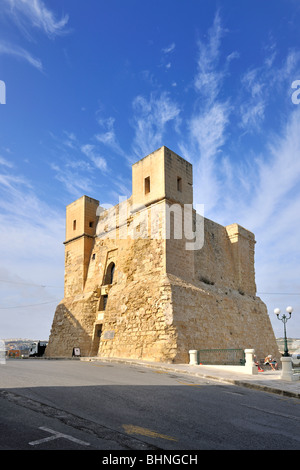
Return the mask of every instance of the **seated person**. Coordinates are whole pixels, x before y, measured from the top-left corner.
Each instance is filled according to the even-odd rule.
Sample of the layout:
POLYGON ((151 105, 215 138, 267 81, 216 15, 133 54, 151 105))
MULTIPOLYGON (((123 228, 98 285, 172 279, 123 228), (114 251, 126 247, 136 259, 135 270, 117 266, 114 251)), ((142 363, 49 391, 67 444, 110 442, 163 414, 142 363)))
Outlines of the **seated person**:
POLYGON ((272 370, 276 370, 278 369, 278 365, 276 359, 271 356, 273 355, 269 355, 265 358, 264 363, 266 365, 270 365, 270 366, 272 370))
POLYGON ((259 371, 263 372, 263 370, 260 366, 258 362, 256 354, 255 356, 254 354, 253 359, 255 364, 258 368, 258 372, 259 371))

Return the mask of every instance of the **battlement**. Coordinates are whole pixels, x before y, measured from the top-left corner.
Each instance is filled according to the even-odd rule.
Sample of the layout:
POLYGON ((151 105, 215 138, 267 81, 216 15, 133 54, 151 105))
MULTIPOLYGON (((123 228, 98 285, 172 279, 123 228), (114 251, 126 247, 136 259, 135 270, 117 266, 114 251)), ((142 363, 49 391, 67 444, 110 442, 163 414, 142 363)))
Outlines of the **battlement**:
POLYGON ((66 239, 65 244, 84 235, 89 236, 94 236, 95 234, 97 217, 97 209, 99 205, 99 201, 85 195, 70 204, 66 208, 66 239))
POLYGON ((164 146, 135 163, 132 167, 132 203, 137 206, 142 205, 146 206, 165 198, 171 201, 183 204, 193 204, 193 178, 192 165, 181 157, 164 146))

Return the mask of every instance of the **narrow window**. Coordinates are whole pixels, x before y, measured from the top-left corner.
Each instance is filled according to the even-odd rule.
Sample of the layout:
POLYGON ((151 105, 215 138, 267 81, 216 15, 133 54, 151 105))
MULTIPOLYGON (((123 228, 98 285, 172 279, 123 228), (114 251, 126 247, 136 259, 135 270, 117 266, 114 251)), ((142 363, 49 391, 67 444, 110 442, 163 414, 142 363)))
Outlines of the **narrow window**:
POLYGON ((89 227, 92 228, 93 226, 93 221, 90 221, 89 223, 89 227))
POLYGON ((150 176, 148 177, 146 177, 144 181, 145 185, 145 194, 151 193, 150 192, 150 176))
POLYGON ((92 260, 95 260, 95 253, 93 253, 92 258, 92 260))
POLYGON ((100 340, 102 333, 102 326, 104 325, 100 324, 98 326, 97 324, 96 331, 96 335, 100 340))
POLYGON ((104 311, 106 309, 108 297, 108 294, 105 294, 100 297, 99 307, 99 311, 104 311))
POLYGON ((73 230, 76 230, 76 220, 73 220, 73 230))
POLYGON ((108 267, 106 271, 104 282, 104 285, 108 285, 113 283, 113 279, 115 270, 115 264, 112 262, 111 262, 108 267))
POLYGON ((113 283, 113 279, 115 270, 115 264, 113 263, 111 267, 110 276, 110 281, 111 285, 113 283))
POLYGON ((182 192, 182 179, 181 177, 177 177, 177 190, 181 192, 182 192))
POLYGON ((106 308, 108 297, 108 295, 104 295, 103 298, 103 310, 107 309, 106 308))

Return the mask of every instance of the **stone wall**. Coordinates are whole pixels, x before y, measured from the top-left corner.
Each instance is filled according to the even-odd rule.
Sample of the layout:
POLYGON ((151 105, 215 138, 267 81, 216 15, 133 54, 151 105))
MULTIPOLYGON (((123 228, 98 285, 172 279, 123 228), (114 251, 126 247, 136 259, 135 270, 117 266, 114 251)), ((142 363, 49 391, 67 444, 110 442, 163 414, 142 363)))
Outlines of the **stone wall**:
POLYGON ((241 349, 254 348, 258 357, 264 357, 269 354, 279 357, 277 345, 265 304, 257 297, 241 293, 232 289, 220 288, 204 283, 197 283, 193 284, 184 282, 180 279, 169 275, 171 284, 173 308, 173 321, 178 334, 178 347, 176 362, 188 363, 188 351, 192 349, 241 349))

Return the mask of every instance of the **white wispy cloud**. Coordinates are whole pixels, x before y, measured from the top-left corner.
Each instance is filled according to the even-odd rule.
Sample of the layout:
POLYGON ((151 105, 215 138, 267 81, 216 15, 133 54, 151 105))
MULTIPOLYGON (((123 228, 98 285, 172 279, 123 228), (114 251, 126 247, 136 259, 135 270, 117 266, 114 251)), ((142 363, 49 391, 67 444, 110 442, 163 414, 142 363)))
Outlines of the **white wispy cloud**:
POLYGON ((87 169, 82 166, 76 165, 77 166, 67 164, 63 165, 60 165, 56 163, 51 163, 50 167, 55 173, 55 178, 64 185, 65 189, 75 198, 78 198, 90 191, 93 184, 91 175, 82 173, 84 172, 82 171, 87 169))
POLYGON ((114 126, 115 122, 115 118, 111 117, 106 118, 98 118, 97 121, 101 129, 101 132, 96 133, 94 137, 97 141, 105 146, 107 146, 116 153, 122 157, 126 157, 125 153, 118 141, 115 130, 114 126))
POLYGON ((218 68, 219 64, 220 54, 221 39, 225 33, 224 27, 222 27, 220 15, 218 11, 215 16, 213 24, 208 33, 208 40, 204 42, 200 40, 198 42, 198 51, 199 49, 197 64, 197 73, 195 77, 194 84, 197 91, 207 100, 213 102, 216 98, 219 92, 220 81, 223 77, 224 71, 218 68))
POLYGON ((30 28, 35 28, 40 30, 45 33, 49 37, 54 37, 65 33, 66 32, 65 28, 68 22, 68 15, 64 15, 61 19, 56 19, 54 14, 45 4, 42 0, 3 0, 6 11, 19 27, 25 32, 30 35, 30 28))
POLYGON ((240 123, 240 127, 244 129, 248 132, 256 132, 260 130, 266 115, 266 111, 270 102, 272 101, 272 97, 285 92, 286 87, 290 85, 291 77, 296 76, 300 71, 300 55, 299 51, 291 50, 281 64, 275 64, 277 54, 275 45, 273 45, 269 54, 264 60, 261 66, 251 68, 244 73, 241 79, 241 84, 242 92, 241 96, 242 102, 239 106, 241 119, 240 123))
POLYGON ((265 118, 266 109, 279 93, 283 93, 284 88, 299 66, 299 54, 291 50, 279 64, 275 64, 276 50, 274 46, 260 67, 250 68, 242 77, 242 93, 238 98, 227 95, 227 101, 220 98, 224 80, 228 75, 231 60, 239 58, 239 53, 235 51, 227 56, 226 60, 221 63, 222 51, 222 39, 226 32, 218 12, 208 33, 206 42, 199 41, 198 69, 194 80, 195 89, 200 99, 195 101, 194 111, 187 121, 187 137, 180 144, 181 154, 193 163, 194 171, 194 203, 204 203, 207 216, 224 224, 237 221, 251 230, 259 230, 259 226, 266 227, 268 223, 268 217, 278 212, 277 201, 281 201, 286 189, 291 189, 299 179, 298 165, 294 160, 299 153, 297 132, 299 136, 299 115, 295 111, 288 121, 287 128, 282 130, 275 145, 268 145, 275 139, 271 133, 265 135, 265 148, 261 149, 261 154, 253 158, 250 151, 237 160, 235 155, 225 155, 225 144, 229 142, 233 117, 240 116, 239 125, 248 132, 260 131, 259 127, 265 118), (274 193, 272 177, 286 178, 278 192, 274 193), (242 105, 239 100, 242 95, 242 105))
MULTIPOLYGON (((20 185, 30 187, 30 185, 28 181, 21 176, 14 174, 10 173, 4 173, 0 174, 0 186, 3 190, 10 191, 14 196, 15 201, 16 199, 16 195, 20 194, 16 187, 20 185)), ((0 207, 2 207, 6 209, 11 203, 12 205, 12 199, 8 199, 10 200, 0 200, 0 207)), ((19 208, 20 204, 18 204, 15 209, 17 213, 19 208)))
POLYGON ((40 59, 35 57, 27 50, 17 45, 8 43, 4 41, 0 41, 0 54, 4 54, 12 56, 25 61, 40 71, 43 71, 43 67, 42 63, 40 59))
POLYGON ((10 161, 9 161, 0 155, 0 165, 11 168, 13 167, 13 163, 10 161))
POLYGON ((49 131, 49 135, 51 139, 48 145, 48 153, 53 156, 49 160, 49 167, 52 171, 55 179, 62 184, 62 188, 74 197, 74 199, 78 198, 85 194, 89 193, 95 182, 95 178, 94 176, 96 167, 93 161, 82 152, 81 147, 83 146, 74 132, 64 130, 59 136, 49 131))
POLYGON ((162 145, 163 137, 165 133, 167 124, 172 122, 176 127, 180 122, 180 109, 177 103, 172 100, 167 92, 163 92, 159 95, 151 94, 150 98, 148 99, 140 95, 135 98, 133 102, 133 106, 134 116, 132 122, 135 132, 132 148, 134 155, 140 157, 146 155, 162 145))
MULTIPOLYGON (((35 30, 40 30, 50 38, 67 33, 66 26, 68 22, 68 16, 64 15, 61 19, 57 20, 54 14, 45 4, 42 0, 2 0, 2 11, 1 13, 6 15, 12 20, 15 25, 20 28, 27 38, 27 39, 32 40, 32 32, 35 30)), ((35 56, 26 48, 17 44, 8 42, 0 39, 0 54, 5 54, 25 61, 40 71, 43 71, 43 65, 41 59, 35 56)))
POLYGON ((161 66, 163 67, 167 70, 169 70, 171 68, 172 64, 170 60, 170 56, 174 51, 176 46, 174 42, 162 49, 163 57, 162 55, 160 67, 161 66))
MULTIPOLYGON (((270 228, 264 237, 272 231, 271 227, 275 224, 274 227, 282 226, 282 217, 285 219, 284 213, 291 202, 296 202, 300 196, 299 186, 300 180, 300 160, 298 157, 300 153, 300 110, 296 106, 291 113, 287 122, 280 133, 275 137, 270 133, 264 154, 261 158, 253 162, 256 172, 256 176, 253 180, 251 191, 252 195, 251 201, 247 201, 247 210, 243 218, 252 229, 256 230, 269 224, 270 228)), ((293 223, 297 223, 296 219, 293 223)))
POLYGON ((176 46, 174 42, 172 43, 166 47, 162 49, 162 51, 164 54, 168 54, 174 51, 176 46))
MULTIPOLYGON (((295 107, 288 117, 286 123, 275 138, 272 134, 266 135, 267 145, 261 158, 251 164, 254 178, 249 175, 250 189, 246 192, 239 186, 235 189, 240 198, 233 204, 231 213, 236 215, 236 219, 240 224, 253 231, 257 240, 256 249, 256 279, 258 291, 268 293, 295 293, 300 292, 299 270, 300 256, 299 240, 300 228, 300 220, 298 216, 300 212, 300 165, 298 156, 300 155, 300 108, 295 107)), ((261 294, 262 299, 267 303, 271 313, 275 307, 282 305, 286 307, 290 302, 298 311, 300 307, 299 297, 261 294)))
POLYGON ((220 174, 222 165, 222 161, 219 154, 223 145, 226 140, 226 131, 229 120, 229 106, 225 103, 220 103, 216 102, 215 104, 191 118, 189 122, 189 145, 186 147, 182 147, 185 154, 189 155, 194 166, 194 197, 196 203, 204 203, 207 211, 212 210, 218 202, 222 191, 222 182, 220 179, 220 174))
POLYGON ((64 221, 63 223, 64 211, 59 213, 39 198, 35 192, 33 184, 28 179, 12 170, 10 170, 5 174, 0 174, 0 206, 2 210, 0 213, 1 225, 1 241, 2 251, 1 260, 9 258, 9 247, 11 247, 11 255, 15 249, 15 252, 6 266, 17 265, 19 255, 21 260, 27 258, 29 252, 25 249, 36 242, 36 249, 32 251, 37 257, 42 254, 44 256, 52 256, 43 243, 53 237, 52 242, 57 243, 55 240, 57 233, 63 231, 64 221), (7 244, 3 243, 3 237, 6 233, 7 241, 10 239, 16 242, 14 247, 12 242, 7 244), (38 235, 44 233, 44 242, 38 235), (25 231, 28 236, 25 236, 25 231))
POLYGON ((63 245, 65 226, 65 217, 64 210, 60 211, 54 209, 38 197, 34 190, 32 182, 14 170, 7 168, 7 174, 0 174, 0 217, 1 233, 0 256, 1 260, 0 273, 0 280, 6 283, 0 282, 1 307, 0 314, 1 331, 11 332, 11 336, 28 337, 44 334, 47 339, 51 326, 55 305, 63 295, 63 275, 64 271, 63 260, 63 245), (53 303, 37 307, 21 308, 4 310, 4 307, 41 303, 47 301, 53 303), (57 285, 58 289, 49 289, 40 285, 57 285), (29 283, 37 284, 37 287, 25 285, 29 283))
POLYGON ((217 12, 212 26, 209 30, 206 42, 198 41, 198 51, 197 72, 194 78, 194 87, 198 98, 195 102, 195 107, 193 113, 187 120, 187 127, 188 135, 185 142, 180 142, 180 148, 183 155, 193 163, 194 171, 194 197, 195 203, 204 203, 208 214, 217 204, 222 192, 221 188, 220 173, 228 171, 228 161, 221 159, 221 150, 227 138, 227 129, 231 108, 230 100, 224 101, 220 100, 218 96, 221 89, 228 65, 232 59, 238 57, 237 53, 232 53, 232 58, 228 60, 221 67, 220 63, 221 49, 221 39, 225 33, 219 13, 217 12), (223 164, 227 166, 222 169, 223 164))
POLYGON ((86 144, 82 146, 81 147, 81 151, 93 162, 96 167, 97 168, 105 172, 107 169, 107 163, 105 159, 95 150, 95 146, 91 144, 86 144))
POLYGON ((116 137, 114 129, 114 125, 115 119, 111 117, 110 117, 106 119, 98 119, 98 123, 104 130, 104 132, 100 133, 97 134, 96 137, 98 141, 103 143, 107 145, 115 146, 116 144, 116 137))
POLYGON ((51 139, 54 143, 54 147, 51 151, 55 157, 49 165, 54 174, 57 181, 61 182, 66 190, 75 198, 81 197, 84 194, 88 193, 97 185, 96 180, 96 170, 106 174, 109 170, 106 159, 100 154, 96 145, 90 143, 82 144, 74 132, 63 131, 62 136, 57 136, 50 132, 51 139), (58 153, 59 158, 56 157, 58 153))
POLYGON ((71 149, 76 149, 76 148, 78 145, 77 139, 75 134, 71 132, 64 131, 64 133, 66 136, 66 138, 63 143, 65 145, 71 149))

